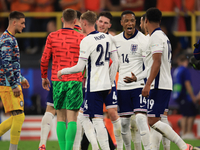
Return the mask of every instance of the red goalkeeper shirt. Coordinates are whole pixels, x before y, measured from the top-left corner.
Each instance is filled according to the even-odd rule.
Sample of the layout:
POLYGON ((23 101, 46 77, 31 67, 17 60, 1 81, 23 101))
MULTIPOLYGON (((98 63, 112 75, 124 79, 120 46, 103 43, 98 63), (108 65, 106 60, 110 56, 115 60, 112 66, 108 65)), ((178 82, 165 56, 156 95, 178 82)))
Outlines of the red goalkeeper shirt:
POLYGON ((47 38, 45 47, 41 60, 41 72, 42 78, 47 78, 47 73, 49 61, 52 55, 52 71, 51 80, 54 81, 82 81, 82 74, 80 71, 80 73, 65 75, 62 76, 62 80, 57 79, 57 72, 62 69, 64 68, 68 68, 76 65, 78 61, 79 55, 80 43, 81 41, 84 37, 84 35, 70 28, 64 28, 57 31, 50 33, 48 37, 47 38))

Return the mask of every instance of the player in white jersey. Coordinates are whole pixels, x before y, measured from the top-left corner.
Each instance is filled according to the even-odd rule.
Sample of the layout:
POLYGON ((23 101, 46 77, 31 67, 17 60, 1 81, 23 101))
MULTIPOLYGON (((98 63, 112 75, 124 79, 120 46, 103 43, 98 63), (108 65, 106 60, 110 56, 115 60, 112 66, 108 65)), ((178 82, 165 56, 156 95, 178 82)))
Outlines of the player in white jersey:
MULTIPOLYGON (((123 150, 123 142, 121 134, 121 121, 119 115, 118 117, 117 106, 117 93, 115 84, 112 85, 112 90, 110 94, 106 97, 105 103, 107 111, 108 111, 108 115, 112 122, 114 130, 114 132, 117 144, 117 150, 123 150)), ((97 27, 97 31, 102 32, 107 34, 113 38, 113 36, 108 33, 108 30, 111 26, 112 17, 111 13, 107 11, 102 11, 104 12, 99 13, 99 16, 97 21, 96 22, 97 27)), ((112 48, 115 49, 117 48, 115 46, 113 42, 112 48)))
MULTIPOLYGON (((150 68, 147 73, 148 78, 145 86, 142 91, 142 95, 145 97, 149 96, 148 103, 148 117, 149 117, 148 121, 150 126, 157 131, 173 142, 176 143, 180 150, 192 150, 192 146, 184 142, 179 136, 169 125, 165 123, 160 121, 161 117, 163 114, 165 109, 168 104, 170 98, 170 94, 172 90, 171 66, 171 45, 168 37, 164 34, 160 28, 160 24, 162 16, 161 11, 156 8, 151 8, 147 10, 145 22, 147 30, 150 36, 146 53, 146 60, 147 68, 150 68)), ((152 150, 157 150, 157 148, 153 147, 152 150)))
MULTIPOLYGON (((151 143, 151 145, 157 147, 159 150, 160 144, 161 138, 162 140, 162 142, 164 150, 170 150, 170 140, 164 137, 158 132, 154 130, 154 129, 150 127, 150 131, 151 139, 150 137, 151 143)), ((140 26, 142 33, 148 37, 149 37, 149 35, 147 31, 145 22, 146 14, 145 14, 143 15, 142 16, 140 22, 140 26)), ((161 121, 166 123, 169 124, 167 116, 168 109, 168 105, 167 105, 164 112, 164 115, 161 116, 161 121)))
POLYGON ((79 59, 77 65, 71 68, 66 68, 58 72, 59 79, 63 74, 69 74, 79 72, 83 70, 86 64, 87 75, 86 88, 86 93, 84 107, 84 115, 91 117, 97 134, 97 138, 100 144, 102 149, 107 150, 109 149, 107 132, 104 125, 103 120, 103 103, 106 97, 111 90, 111 86, 114 82, 115 77, 117 70, 118 65, 118 61, 117 50, 112 50, 112 39, 107 34, 101 33, 95 30, 94 26, 96 21, 96 13, 88 11, 81 15, 81 26, 83 30, 88 36, 84 38, 81 42, 80 47, 80 54, 79 59), (109 68, 109 64, 110 56, 113 62, 109 68))
MULTIPOLYGON (((108 111, 108 114, 110 117, 112 121, 111 126, 113 124, 114 127, 114 134, 115 134, 116 140, 117 141, 117 150, 123 150, 123 140, 122 140, 122 136, 121 136, 121 122, 117 112, 117 97, 116 94, 117 94, 116 88, 114 83, 112 89, 111 93, 106 97, 106 99, 105 99, 105 104, 108 111)), ((109 35, 108 33, 108 30, 111 27, 112 16, 111 13, 107 11, 103 11, 103 12, 99 13, 99 17, 98 17, 98 20, 96 21, 96 25, 97 25, 97 31, 105 33, 109 35)), ((83 136, 83 139, 82 139, 82 127, 79 128, 77 128, 77 134, 76 134, 76 143, 78 144, 78 143, 80 143, 81 139, 82 139, 81 146, 83 149, 86 149, 89 146, 89 142, 88 142, 88 144, 87 144, 87 139, 85 139, 85 136, 83 136), (84 144, 82 144, 83 142, 84 144)), ((81 122, 82 125, 85 124, 85 125, 90 124, 89 122, 91 121, 85 118, 85 116, 83 116, 84 103, 82 104, 80 111, 79 111, 78 120, 79 122, 81 122)), ((94 139, 92 134, 87 134, 87 137, 89 141, 91 142, 92 145, 97 144, 95 143, 95 140, 91 141, 91 139, 94 139)), ((110 139, 109 139, 109 146, 110 146, 110 149, 114 149, 115 148, 115 145, 113 144, 113 141, 112 141, 111 136, 109 136, 110 139)), ((113 49, 116 49, 116 47, 113 45, 113 49)), ((76 146, 76 148, 80 148, 80 146, 76 146)), ((74 147, 74 150, 75 150, 75 147, 74 147)), ((87 133, 88 131, 86 131, 87 133)))
MULTIPOLYGON (((136 22, 135 15, 132 11, 126 10, 121 15, 121 24, 125 31, 121 33, 114 37, 114 40, 118 51, 119 59, 119 76, 117 89, 118 91, 118 98, 119 114, 121 118, 122 130, 122 135, 126 149, 129 150, 131 149, 130 127, 130 119, 131 115, 136 114, 136 123, 140 133, 139 138, 141 135, 142 142, 144 146, 145 150, 150 150, 150 135, 148 126, 146 112, 147 114, 147 101, 141 94, 142 89, 144 86, 144 80, 138 81, 140 82, 125 83, 124 78, 131 75, 131 72, 134 72, 136 74, 140 74, 143 70, 143 61, 145 53, 145 49, 148 41, 146 37, 139 31, 135 28, 136 22)), ((140 141, 137 143, 138 138, 135 138, 137 144, 135 149, 142 149, 140 141)))

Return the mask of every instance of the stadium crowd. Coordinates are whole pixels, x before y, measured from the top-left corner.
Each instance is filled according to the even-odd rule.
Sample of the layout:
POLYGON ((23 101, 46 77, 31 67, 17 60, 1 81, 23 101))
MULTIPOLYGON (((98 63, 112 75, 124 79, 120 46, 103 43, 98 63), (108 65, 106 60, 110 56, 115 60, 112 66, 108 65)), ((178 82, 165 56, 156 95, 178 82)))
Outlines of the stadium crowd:
MULTIPOLYGON (((49 91, 48 100, 52 99, 53 113, 47 109, 42 122, 42 129, 46 129, 40 133, 46 138, 40 140, 39 150, 45 150, 47 137, 50 128, 46 124, 50 125, 56 111, 58 120, 57 125, 57 133, 59 145, 61 150, 79 149, 81 147, 72 144, 78 142, 79 146, 82 138, 81 134, 77 135, 78 131, 84 129, 86 137, 92 145, 93 149, 98 150, 97 140, 103 150, 110 150, 109 137, 103 121, 103 101, 108 111, 108 117, 112 120, 114 134, 116 141, 114 143, 118 150, 123 150, 123 144, 127 150, 131 149, 131 138, 134 143, 136 149, 141 150, 141 141, 145 150, 157 150, 161 139, 166 150, 170 150, 170 141, 174 142, 181 150, 192 150, 192 146, 184 142, 182 138, 195 138, 192 132, 195 117, 198 113, 196 109, 196 105, 200 99, 200 93, 194 94, 190 75, 187 70, 188 64, 188 57, 193 55, 190 46, 190 38, 182 37, 178 38, 173 35, 172 31, 187 31, 191 30, 191 26, 190 19, 187 15, 187 11, 191 11, 198 10, 198 0, 171 0, 167 1, 155 0, 113 0, 107 1, 101 0, 97 1, 85 0, 1 0, 0 12, 11 12, 9 18, 9 22, 3 18, 0 19, 1 23, 0 30, 3 33, 1 39, 1 59, 3 60, 5 52, 13 44, 3 40, 12 39, 15 44, 14 51, 17 58, 17 69, 12 72, 20 71, 19 58, 19 49, 27 56, 35 57, 35 55, 42 55, 41 62, 42 85, 45 90, 49 91), (178 105, 183 118, 181 123, 182 139, 169 125, 167 118, 167 113, 171 92, 178 105), (54 18, 25 18, 22 12, 53 12, 55 11, 63 11, 63 17, 62 15, 63 28, 56 31, 56 24, 54 18), (46 31, 48 34, 46 38, 41 40, 37 38, 18 39, 14 38, 15 33, 20 33, 24 27, 24 32, 29 32, 46 31), (82 72, 86 66, 87 73, 87 81, 85 99, 82 93, 82 72), (186 16, 166 17, 162 18, 162 13, 160 13, 166 11, 185 12, 186 16), (50 82, 47 75, 49 63, 52 55, 53 59, 51 82, 50 82), (65 53, 62 40, 59 39, 61 37, 70 40, 65 46, 70 50, 71 55, 65 53), (122 13, 120 17, 113 18, 109 11, 121 11, 122 13), (133 12, 146 10, 146 14, 137 18, 133 12), (173 71, 174 88, 172 84, 171 71, 171 64, 178 67, 173 71), (115 75, 118 70, 119 76, 117 91, 115 85, 115 75), (15 25, 15 19, 22 21, 21 28, 15 25), (79 19, 78 25, 76 21, 78 12, 83 12, 79 19), (144 51, 147 45, 153 54, 144 51), (113 96, 107 101, 107 96, 110 91, 113 96), (128 50, 131 45, 131 55, 123 50, 128 50), (109 35, 109 31, 113 31, 116 36, 109 35), (91 47, 97 47, 96 54, 91 47), (66 130, 66 118, 68 121, 68 130, 66 130), (105 31, 101 23, 106 23, 105 31), (163 41, 163 48, 158 41, 163 41), (65 56, 71 56, 69 61, 65 56), (145 66, 145 70, 143 71, 143 62, 145 66), (105 79, 100 81, 102 75, 105 79), (108 12, 108 16, 102 13, 108 12), (99 14, 98 19, 95 13, 99 14), (147 125, 151 126, 150 131, 147 125), (91 101, 95 99, 95 104, 91 101), (121 31, 118 35, 117 31, 121 31), (109 62, 111 57, 112 62, 109 62), (102 67, 102 70, 97 67, 102 67)), ((0 95, 4 106, 5 112, 11 112, 11 117, 0 125, 0 135, 3 135, 10 127, 12 131, 11 136, 10 150, 17 150, 19 135, 14 132, 20 130, 24 117, 23 105, 21 100, 23 96, 21 89, 20 82, 24 88, 29 88, 29 82, 19 73, 15 74, 16 80, 11 77, 13 73, 6 73, 6 78, 4 81, 4 72, 7 66, 12 71, 12 68, 3 64, 10 58, 6 56, 4 61, 1 61, 1 82, 0 95), (11 108, 5 101, 12 92, 15 94, 10 99, 14 99, 20 96, 20 106, 16 108, 11 108), (18 126, 14 119, 21 123, 18 126), (7 87, 11 89, 9 94, 7 87)), ((194 68, 198 69, 198 62, 196 67, 191 59, 190 61, 194 68)))

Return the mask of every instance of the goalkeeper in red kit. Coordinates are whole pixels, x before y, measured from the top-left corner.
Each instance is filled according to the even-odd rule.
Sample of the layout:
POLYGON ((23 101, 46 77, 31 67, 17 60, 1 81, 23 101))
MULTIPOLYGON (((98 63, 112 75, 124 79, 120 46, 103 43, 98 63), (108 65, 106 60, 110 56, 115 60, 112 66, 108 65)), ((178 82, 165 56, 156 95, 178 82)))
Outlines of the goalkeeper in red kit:
POLYGON ((47 73, 49 60, 52 55, 52 74, 51 78, 53 90, 54 107, 57 111, 57 134, 59 145, 61 150, 70 150, 72 149, 76 133, 77 125, 76 123, 77 119, 77 115, 80 107, 83 101, 82 88, 82 73, 71 74, 63 76, 62 80, 57 79, 57 72, 62 69, 67 67, 71 67, 77 64, 79 55, 79 48, 80 42, 85 36, 73 30, 76 20, 76 11, 72 9, 67 9, 63 11, 62 21, 63 23, 63 28, 55 32, 50 33, 47 39, 44 51, 41 60, 41 66, 42 80, 47 84, 43 84, 43 88, 48 90, 50 86, 50 83, 47 77, 47 73), (68 127, 66 130, 66 118, 68 121, 68 127))

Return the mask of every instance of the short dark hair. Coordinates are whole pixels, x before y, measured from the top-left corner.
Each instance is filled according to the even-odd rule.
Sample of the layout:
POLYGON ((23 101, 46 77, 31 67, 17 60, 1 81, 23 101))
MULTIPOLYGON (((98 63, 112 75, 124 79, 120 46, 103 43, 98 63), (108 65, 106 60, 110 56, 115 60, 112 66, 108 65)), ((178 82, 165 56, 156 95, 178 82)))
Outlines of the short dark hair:
POLYGON ((135 13, 133 11, 129 10, 124 10, 126 11, 122 12, 121 17, 122 20, 123 15, 129 14, 133 14, 135 17, 135 13))
POLYGON ((95 13, 92 11, 87 10, 89 11, 85 12, 81 15, 81 19, 83 20, 87 20, 89 24, 94 25, 97 19, 97 17, 96 13, 95 13))
POLYGON ((113 19, 113 18, 112 14, 108 11, 102 11, 104 12, 100 12, 98 18, 102 16, 106 17, 106 18, 110 19, 110 23, 113 19))
POLYGON ((18 19, 19 20, 21 18, 25 18, 25 15, 21 12, 17 11, 13 11, 9 14, 8 18, 9 20, 14 19, 18 19))
POLYGON ((145 21, 146 15, 147 14, 144 14, 141 16, 143 21, 145 21))
POLYGON ((72 22, 73 20, 77 18, 77 12, 75 10, 68 8, 67 10, 66 8, 63 12, 63 17, 64 21, 68 22, 72 22))
POLYGON ((185 54, 180 54, 177 59, 178 62, 183 62, 187 60, 188 60, 185 54))
POLYGON ((82 14, 80 11, 76 10, 77 14, 77 19, 81 20, 80 19, 80 17, 82 14))
POLYGON ((153 22, 160 23, 160 22, 162 18, 162 12, 158 9, 154 7, 153 8, 149 8, 146 12, 146 16, 149 21, 149 22, 153 22))

